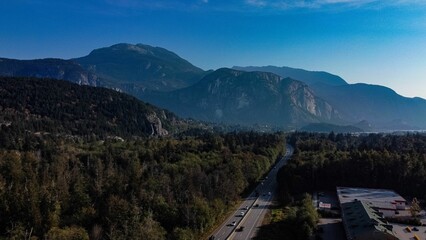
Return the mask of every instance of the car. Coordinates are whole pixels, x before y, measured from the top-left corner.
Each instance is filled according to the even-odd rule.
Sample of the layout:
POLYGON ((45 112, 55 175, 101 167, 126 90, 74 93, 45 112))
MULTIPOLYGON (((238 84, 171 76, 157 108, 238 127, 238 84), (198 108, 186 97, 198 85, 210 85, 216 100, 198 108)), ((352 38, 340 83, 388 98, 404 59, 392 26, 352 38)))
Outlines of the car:
POLYGON ((254 207, 259 207, 259 204, 255 204, 254 207))
POLYGON ((244 212, 240 212, 240 215, 238 216, 243 217, 245 213, 244 212))
POLYGON ((244 230, 244 226, 240 226, 237 230, 238 232, 242 232, 244 230))
POLYGON ((229 225, 234 226, 236 225, 236 221, 234 221, 229 225))
POLYGON ((271 196, 271 192, 268 192, 268 195, 271 196))
POLYGON ((244 209, 244 210, 248 210, 249 208, 250 207, 246 205, 244 209))

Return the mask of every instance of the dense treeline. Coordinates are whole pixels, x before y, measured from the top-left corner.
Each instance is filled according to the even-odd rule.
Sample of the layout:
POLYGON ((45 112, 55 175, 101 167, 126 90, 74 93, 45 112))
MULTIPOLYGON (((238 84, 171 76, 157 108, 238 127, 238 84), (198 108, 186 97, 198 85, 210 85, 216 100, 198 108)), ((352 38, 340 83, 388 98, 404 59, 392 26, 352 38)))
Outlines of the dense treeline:
POLYGON ((319 216, 313 204, 311 196, 307 194, 304 194, 301 199, 286 206, 284 208, 280 207, 272 210, 270 223, 261 227, 255 240, 279 240, 283 239, 302 240, 310 239, 315 231, 319 217, 319 216))
POLYGON ((263 175, 283 150, 284 144, 283 136, 279 134, 237 133, 220 134, 200 133, 189 136, 182 135, 175 138, 158 138, 129 141, 108 140, 87 142, 79 138, 69 139, 51 136, 37 137, 38 141, 31 140, 32 144, 22 145, 20 149, 6 149, 1 145, 0 153, 0 238, 15 239, 104 239, 175 239, 196 239, 214 224, 240 196, 240 194, 263 175))
POLYGON ((282 199, 289 201, 290 196, 306 192, 311 192, 316 189, 326 189, 334 191, 336 186, 345 186, 379 188, 386 188, 393 189, 402 195, 426 199, 426 136, 421 134, 393 135, 373 134, 357 136, 340 134, 321 134, 295 133, 288 139, 295 148, 295 155, 278 174, 282 199))
POLYGON ((110 89, 81 86, 64 81, 48 79, 0 77, 0 125, 3 129, 4 134, 20 136, 27 131, 55 134, 66 134, 83 136, 94 134, 98 136, 119 136, 124 137, 135 136, 162 135, 160 128, 172 131, 184 123, 168 111, 156 108, 133 97, 110 89))

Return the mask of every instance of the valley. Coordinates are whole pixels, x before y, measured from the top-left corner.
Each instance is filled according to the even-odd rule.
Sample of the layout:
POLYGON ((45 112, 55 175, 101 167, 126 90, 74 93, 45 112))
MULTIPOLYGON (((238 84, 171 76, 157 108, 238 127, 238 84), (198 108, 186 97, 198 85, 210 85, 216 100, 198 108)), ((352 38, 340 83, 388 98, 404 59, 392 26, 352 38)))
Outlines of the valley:
POLYGON ((28 60, 0 59, 0 211, 5 218, 0 219, 0 239, 139 239, 199 239, 208 236, 209 240, 226 239, 306 239, 321 235, 317 223, 324 212, 315 209, 312 193, 335 188, 343 185, 395 189, 406 195, 418 197, 423 205, 423 193, 417 189, 424 183, 424 116, 426 112, 426 100, 419 98, 404 98, 386 87, 363 84, 349 84, 338 76, 324 72, 315 72, 285 67, 238 67, 204 71, 166 49, 140 44, 118 44, 95 50, 85 57, 68 60, 54 59, 28 60), (397 173, 395 165, 405 169, 403 174, 397 173), (390 172, 382 172, 381 168, 388 168, 390 172), (398 176, 395 183, 391 176, 398 176))

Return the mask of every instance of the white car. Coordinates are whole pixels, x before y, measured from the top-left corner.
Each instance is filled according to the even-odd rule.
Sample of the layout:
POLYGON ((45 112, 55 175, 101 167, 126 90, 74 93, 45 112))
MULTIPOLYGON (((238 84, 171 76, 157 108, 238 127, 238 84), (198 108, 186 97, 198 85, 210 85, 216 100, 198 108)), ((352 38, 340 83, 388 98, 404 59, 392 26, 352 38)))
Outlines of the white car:
POLYGON ((241 212, 239 216, 242 217, 244 216, 245 212, 241 212))

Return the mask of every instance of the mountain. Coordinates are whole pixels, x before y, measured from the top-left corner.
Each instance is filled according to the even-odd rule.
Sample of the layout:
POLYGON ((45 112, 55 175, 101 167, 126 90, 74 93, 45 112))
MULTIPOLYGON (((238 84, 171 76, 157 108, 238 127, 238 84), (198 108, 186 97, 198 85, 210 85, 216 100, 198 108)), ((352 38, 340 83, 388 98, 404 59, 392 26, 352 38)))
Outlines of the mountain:
POLYGON ((285 67, 234 67, 234 74, 230 74, 231 70, 205 71, 196 67, 176 54, 165 49, 141 44, 117 44, 112 46, 94 50, 87 56, 70 60, 52 59, 28 60, 17 60, 0 58, 0 76, 18 76, 62 79, 83 85, 106 87, 130 94, 139 98, 177 112, 182 115, 204 120, 237 124, 270 124, 294 128, 317 122, 334 123, 345 125, 353 125, 362 121, 368 122, 370 130, 405 130, 426 129, 426 100, 419 98, 406 98, 397 94, 391 89, 381 86, 365 84, 349 84, 338 76, 325 72, 310 71, 285 67), (225 89, 214 87, 215 77, 225 89), (217 93, 205 89, 209 83, 217 93), (267 83, 278 76, 284 78, 271 83, 267 83), (242 71, 254 73, 243 75, 242 71), (295 80, 304 82, 295 84, 295 80), (262 117, 255 115, 262 113, 262 117))
POLYGON ((26 77, 49 78, 65 80, 82 85, 97 86, 99 80, 97 76, 81 67, 80 65, 72 61, 59 59, 54 59, 22 60, 9 59, 5 58, 0 58, 0 76, 13 77, 26 77))
POLYGON ((73 59, 72 60, 80 64, 86 69, 93 72, 101 78, 104 86, 112 88, 118 88, 125 92, 137 95, 146 90, 169 91, 187 87, 201 79, 204 74, 203 70, 196 67, 176 54, 163 48, 140 44, 135 45, 122 43, 107 47, 94 50, 88 55, 84 57, 73 59))
POLYGON ((142 102, 134 97, 108 89, 85 86, 81 86, 64 81, 45 79, 0 77, 0 125, 12 126, 12 130, 23 129, 27 131, 79 135, 94 135, 135 136, 166 135, 177 127, 179 120, 171 113, 142 102))
POLYGON ((234 66, 233 69, 244 71, 253 71, 270 72, 278 75, 285 78, 287 77, 301 81, 311 86, 317 84, 325 84, 333 86, 347 85, 346 81, 340 77, 326 72, 320 71, 308 71, 306 70, 287 67, 266 66, 262 67, 257 67, 253 66, 243 67, 234 66))
POLYGON ((253 124, 270 125, 292 129, 313 122, 335 122, 340 120, 339 114, 331 105, 314 95, 311 89, 304 83, 270 73, 260 72, 247 72, 230 69, 222 68, 207 75, 197 83, 190 87, 166 93, 151 93, 143 96, 144 100, 168 109, 181 116, 194 118, 200 120, 249 125, 253 124))
POLYGON ((365 130, 414 130, 426 128, 426 100, 419 98, 407 98, 397 94, 396 92, 389 88, 382 86, 359 83, 360 84, 349 84, 340 77, 324 72, 309 71, 284 67, 267 66, 265 67, 233 67, 236 69, 247 71, 262 71, 271 72, 283 77, 290 77, 308 84, 315 94, 326 101, 337 110, 342 118, 347 122, 355 126, 359 121, 366 121, 371 125, 365 130))
POLYGON ((426 129, 426 100, 419 98, 407 98, 400 95, 391 89, 383 86, 364 84, 348 84, 350 85, 335 86, 319 85, 313 86, 315 93, 328 102, 339 111, 343 118, 353 122, 358 122, 364 120, 369 121, 375 130, 414 130, 419 128, 426 129))

